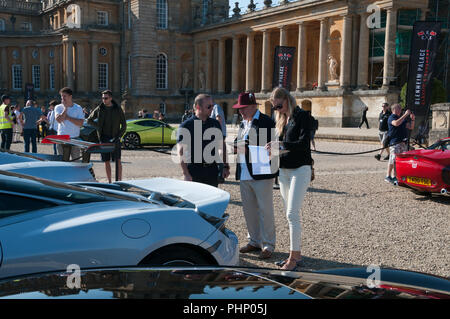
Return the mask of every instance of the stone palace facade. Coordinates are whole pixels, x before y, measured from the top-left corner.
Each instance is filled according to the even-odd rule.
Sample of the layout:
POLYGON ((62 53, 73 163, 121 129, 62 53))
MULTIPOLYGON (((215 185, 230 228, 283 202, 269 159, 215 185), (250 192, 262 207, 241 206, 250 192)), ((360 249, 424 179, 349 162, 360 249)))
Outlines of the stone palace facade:
POLYGON ((136 117, 138 109, 162 109, 168 119, 179 120, 186 107, 190 107, 195 95, 202 92, 211 93, 217 103, 223 106, 230 122, 234 111, 231 107, 236 101, 239 92, 250 91, 255 93, 262 112, 270 114, 271 110, 268 100, 271 91, 275 47, 279 45, 296 47, 292 76, 291 90, 299 105, 308 110, 319 120, 321 126, 354 126, 358 122, 363 106, 369 106, 368 118, 375 126, 382 102, 398 102, 400 88, 405 82, 408 57, 401 45, 409 45, 407 34, 411 33, 413 21, 426 19, 429 8, 428 0, 328 0, 264 1, 264 7, 256 11, 252 0, 247 8, 239 8, 238 3, 229 15, 229 1, 223 0, 28 0, 0 0, 0 92, 11 94, 18 103, 23 104, 25 94, 32 89, 35 98, 40 104, 58 96, 58 90, 65 85, 73 88, 75 101, 84 106, 92 107, 100 102, 100 91, 111 88, 129 118, 136 117))

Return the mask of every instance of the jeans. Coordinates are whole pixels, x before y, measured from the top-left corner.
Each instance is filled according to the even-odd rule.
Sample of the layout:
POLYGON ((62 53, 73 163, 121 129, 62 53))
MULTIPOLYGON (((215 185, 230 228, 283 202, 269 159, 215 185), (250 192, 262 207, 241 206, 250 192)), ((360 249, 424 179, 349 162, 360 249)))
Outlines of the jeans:
POLYGON ((310 183, 312 170, 310 165, 304 165, 298 168, 292 169, 280 168, 279 173, 280 190, 284 203, 286 211, 286 216, 288 221, 290 234, 290 251, 300 251, 301 241, 301 223, 300 212, 308 187, 310 183))
POLYGON ((1 144, 0 148, 4 149, 9 150, 12 142, 13 133, 13 129, 11 128, 7 129, 1 129, 1 144))
POLYGON ((29 152, 30 150, 30 141, 32 145, 32 153, 37 153, 37 144, 36 140, 37 136, 37 130, 35 129, 23 129, 24 146, 24 150, 25 152, 29 152))

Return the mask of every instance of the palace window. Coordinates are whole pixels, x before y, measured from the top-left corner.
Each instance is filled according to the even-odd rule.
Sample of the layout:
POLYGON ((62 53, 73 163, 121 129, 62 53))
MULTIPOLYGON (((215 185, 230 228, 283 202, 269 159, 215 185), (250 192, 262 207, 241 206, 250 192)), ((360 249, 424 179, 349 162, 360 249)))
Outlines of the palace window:
POLYGON ((23 22, 21 25, 21 31, 31 32, 32 30, 32 24, 29 22, 23 22))
POLYGON ((54 90, 55 88, 55 66, 54 64, 50 64, 49 67, 49 88, 50 90, 54 90))
POLYGON ((20 65, 14 64, 16 65, 12 65, 12 86, 13 90, 21 90, 22 88, 22 66, 20 65))
POLYGON ((101 91, 102 90, 108 89, 108 64, 106 63, 99 63, 98 66, 98 87, 101 91))
POLYGON ((209 5, 208 4, 209 0, 203 0, 202 5, 202 22, 204 25, 207 21, 207 17, 209 5))
POLYGON ((160 29, 167 29, 167 21, 168 17, 167 6, 167 0, 158 0, 157 3, 157 28, 160 29))
POLYGON ((167 58, 165 54, 160 54, 157 56, 156 75, 156 88, 159 89, 167 89, 167 58))
POLYGON ((97 11, 97 23, 98 25, 107 26, 108 24, 108 12, 104 11, 97 11))
POLYGON ((32 65, 32 82, 34 86, 34 89, 39 90, 40 88, 40 78, 41 80, 40 73, 40 65, 32 65))
POLYGON ((1 19, 0 20, 0 32, 3 31, 5 31, 5 20, 1 19))

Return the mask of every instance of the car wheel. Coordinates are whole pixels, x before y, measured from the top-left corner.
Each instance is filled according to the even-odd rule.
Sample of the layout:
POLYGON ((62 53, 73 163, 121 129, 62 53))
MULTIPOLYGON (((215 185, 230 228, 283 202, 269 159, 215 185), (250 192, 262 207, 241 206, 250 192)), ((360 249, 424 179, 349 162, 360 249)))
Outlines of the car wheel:
POLYGON ((140 145, 140 138, 138 134, 133 132, 129 133, 127 133, 123 138, 123 143, 126 149, 135 149, 139 147, 140 145))
POLYGON ((141 261, 139 265, 152 266, 183 266, 206 265, 213 265, 217 264, 212 260, 212 257, 209 257, 202 253, 194 249, 188 247, 180 246, 172 246, 164 248, 158 250, 147 257, 142 261, 141 261))

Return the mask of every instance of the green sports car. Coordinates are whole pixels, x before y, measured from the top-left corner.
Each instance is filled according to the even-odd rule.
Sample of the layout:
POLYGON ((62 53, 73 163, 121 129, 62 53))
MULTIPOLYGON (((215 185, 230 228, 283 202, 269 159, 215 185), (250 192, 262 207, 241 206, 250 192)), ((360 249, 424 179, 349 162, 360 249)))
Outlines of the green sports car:
POLYGON ((175 133, 176 129, 161 121, 149 118, 142 119, 137 119, 127 120, 127 129, 122 139, 123 146, 128 149, 135 149, 141 146, 148 145, 164 145, 171 146, 176 144, 176 137, 175 133))

